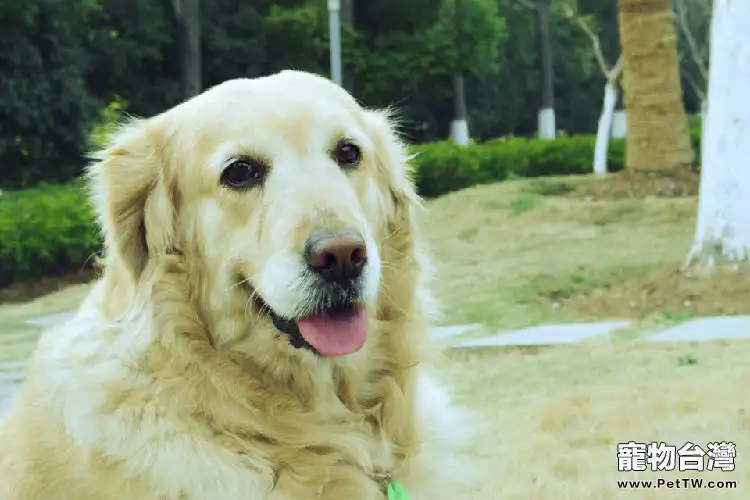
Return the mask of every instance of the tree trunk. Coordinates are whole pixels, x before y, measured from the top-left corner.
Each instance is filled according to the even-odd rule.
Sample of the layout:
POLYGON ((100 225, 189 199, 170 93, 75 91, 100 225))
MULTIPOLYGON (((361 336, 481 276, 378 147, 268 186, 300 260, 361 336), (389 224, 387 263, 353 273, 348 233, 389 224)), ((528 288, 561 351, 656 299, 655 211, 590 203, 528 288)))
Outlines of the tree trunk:
POLYGON ((451 125, 451 136, 454 142, 459 145, 464 146, 468 145, 470 136, 469 133, 467 111, 465 99, 464 81, 462 73, 454 73, 452 77, 454 110, 454 119, 451 125))
POLYGON ((623 63, 623 83, 627 113, 626 152, 626 168, 634 170, 664 170, 691 166, 694 156, 690 141, 679 72, 677 41, 672 12, 668 0, 619 0, 619 22, 623 63))
POLYGON ((618 94, 617 83, 610 80, 605 85, 602 112, 599 120, 595 146, 594 169, 594 173, 598 175, 602 175, 607 173, 607 163, 608 149, 613 121, 613 117, 618 94))
POLYGON ((554 73, 552 57, 552 46, 549 25, 549 18, 550 0, 537 0, 536 4, 537 16, 537 27, 539 38, 540 61, 541 63, 540 71, 542 79, 542 85, 541 104, 539 112, 539 117, 538 130, 539 138, 545 140, 554 139, 556 135, 556 129, 554 103, 554 73))
POLYGON ((694 242, 685 262, 686 271, 711 272, 719 260, 734 262, 748 260, 750 248, 750 86, 742 83, 750 81, 750 39, 746 36, 750 29, 750 2, 733 0, 714 0, 711 34, 707 116, 703 126, 702 161, 699 207, 694 242))
POLYGON ((341 21, 340 2, 335 2, 339 5, 335 8, 331 8, 332 5, 329 3, 328 13, 329 23, 329 45, 330 67, 331 80, 338 85, 342 86, 342 70, 341 66, 342 62, 341 51, 341 21))
POLYGON ((622 87, 620 83, 617 94, 617 101, 614 112, 612 128, 612 139, 621 139, 626 137, 627 133, 627 114, 624 105, 622 87))
POLYGON ((201 36, 200 7, 200 0, 173 0, 173 7, 178 26, 178 34, 180 49, 181 74, 183 87, 184 97, 189 98, 198 94, 202 91, 201 36))
MULTIPOLYGON (((341 15, 342 25, 354 28, 354 0, 341 0, 341 15)), ((347 64, 343 64, 342 73, 342 85, 350 94, 354 94, 354 83, 352 70, 347 64)), ((344 52, 347 47, 344 45, 344 52)))

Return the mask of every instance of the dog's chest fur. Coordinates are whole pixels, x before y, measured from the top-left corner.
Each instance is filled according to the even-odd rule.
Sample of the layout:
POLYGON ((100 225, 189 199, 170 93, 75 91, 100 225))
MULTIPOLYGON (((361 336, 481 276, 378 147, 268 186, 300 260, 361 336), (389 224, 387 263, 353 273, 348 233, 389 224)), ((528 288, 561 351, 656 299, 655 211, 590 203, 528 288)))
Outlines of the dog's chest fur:
MULTIPOLYGON (((376 490, 384 491, 387 484, 404 458, 405 448, 393 444, 394 436, 387 434, 379 418, 356 415, 334 422, 328 421, 310 413, 306 425, 292 431, 280 431, 279 435, 263 434, 251 430, 239 431, 225 429, 215 436, 216 443, 227 450, 231 450, 244 464, 251 474, 259 474, 270 481, 272 485, 270 491, 277 491, 284 498, 305 498, 314 490, 324 499, 354 498, 349 492, 359 492, 371 490, 374 495, 376 490), (335 428, 339 439, 310 439, 316 430, 324 427, 335 428)), ((380 496, 359 496, 355 498, 380 498, 380 496)))
MULTIPOLYGON (((24 500, 93 498, 98 500, 253 499, 385 500, 383 488, 389 472, 407 486, 410 496, 416 500, 456 498, 451 487, 456 478, 451 440, 463 438, 458 430, 470 428, 453 411, 438 386, 412 369, 399 375, 379 373, 357 391, 344 384, 314 404, 295 404, 293 398, 242 399, 240 389, 192 364, 159 360, 162 371, 154 371, 137 346, 148 339, 135 323, 130 332, 102 329, 98 317, 82 316, 43 337, 19 402, 0 432, 4 446, 17 447, 18 461, 0 463, 0 477, 11 490, 3 499, 24 500)), ((237 372, 226 378, 236 380, 237 372)))
MULTIPOLYGON (((244 424, 215 415, 195 414, 190 417, 199 425, 212 433, 211 439, 220 447, 233 453, 244 465, 251 474, 257 474, 272 482, 271 490, 279 493, 284 498, 307 498, 313 490, 324 499, 351 498, 356 492, 356 498, 380 498, 376 491, 385 491, 385 487, 405 458, 418 452, 416 444, 404 442, 403 435, 413 436, 412 429, 392 429, 383 421, 389 403, 385 398, 363 405, 336 392, 331 392, 325 397, 319 397, 313 405, 303 405, 294 400, 260 401, 253 411, 261 412, 266 417, 244 424), (365 491, 371 491, 373 496, 363 496, 365 491)), ((399 426, 412 425, 411 421, 404 419, 399 426)))
POLYGON ((90 498, 110 498, 97 494, 105 489, 155 492, 153 499, 263 499, 284 500, 301 498, 381 500, 385 480, 397 471, 404 459, 418 450, 410 410, 396 418, 392 415, 408 398, 391 376, 383 376, 364 385, 364 394, 343 383, 332 386, 326 397, 318 395, 309 402, 295 400, 293 391, 263 390, 264 384, 234 364, 226 366, 230 373, 209 370, 193 360, 187 363, 163 349, 152 349, 147 356, 132 349, 140 333, 133 331, 129 339, 114 331, 81 334, 86 324, 71 325, 55 338, 48 334, 38 357, 41 379, 28 387, 47 391, 51 412, 61 415, 68 437, 65 454, 76 464, 86 457, 86 466, 99 470, 89 476, 111 478, 109 484, 79 483, 82 493, 95 495, 90 498), (243 374, 248 378, 243 384, 227 382, 243 374), (130 347, 116 344, 128 341, 130 347))

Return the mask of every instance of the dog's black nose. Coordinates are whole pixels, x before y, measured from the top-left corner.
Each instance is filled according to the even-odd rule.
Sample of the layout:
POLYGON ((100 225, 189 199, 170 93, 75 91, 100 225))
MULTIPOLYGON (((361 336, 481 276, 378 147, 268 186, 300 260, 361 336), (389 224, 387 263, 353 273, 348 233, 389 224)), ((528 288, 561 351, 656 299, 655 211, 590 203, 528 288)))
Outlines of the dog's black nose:
POLYGON ((360 233, 354 230, 349 230, 337 232, 317 230, 313 232, 306 242, 304 255, 309 268, 328 281, 343 282, 350 281, 360 276, 367 261, 366 246, 363 238, 360 233))

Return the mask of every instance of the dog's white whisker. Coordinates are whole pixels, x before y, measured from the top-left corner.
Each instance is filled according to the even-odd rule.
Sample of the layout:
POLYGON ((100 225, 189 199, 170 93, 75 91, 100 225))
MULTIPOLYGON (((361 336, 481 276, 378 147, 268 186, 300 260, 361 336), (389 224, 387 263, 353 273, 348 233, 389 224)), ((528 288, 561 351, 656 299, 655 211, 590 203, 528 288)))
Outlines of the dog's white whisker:
POLYGON ((393 271, 397 271, 402 267, 393 263, 384 261, 381 261, 381 269, 385 269, 393 271))
POLYGON ((399 257, 403 257, 408 258, 412 257, 412 253, 399 249, 393 247, 389 247, 389 253, 392 253, 399 257))
POLYGON ((250 283, 248 278, 247 278, 240 280, 240 281, 229 286, 225 291, 229 292, 230 291, 235 288, 247 283, 248 284, 250 283))

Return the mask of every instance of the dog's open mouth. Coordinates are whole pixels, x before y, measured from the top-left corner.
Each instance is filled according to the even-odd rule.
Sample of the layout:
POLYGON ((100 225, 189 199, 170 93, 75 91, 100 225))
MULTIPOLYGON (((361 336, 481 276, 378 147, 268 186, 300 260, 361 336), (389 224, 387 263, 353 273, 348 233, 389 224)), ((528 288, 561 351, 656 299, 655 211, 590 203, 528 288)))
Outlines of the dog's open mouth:
POLYGON ((256 294, 254 301, 257 310, 269 316, 277 330, 289 337, 290 344, 294 347, 307 349, 323 356, 339 356, 353 353, 359 351, 364 345, 367 332, 367 315, 365 307, 361 303, 355 302, 343 303, 326 309, 315 315, 304 316, 294 319, 287 319, 279 316, 256 294))

